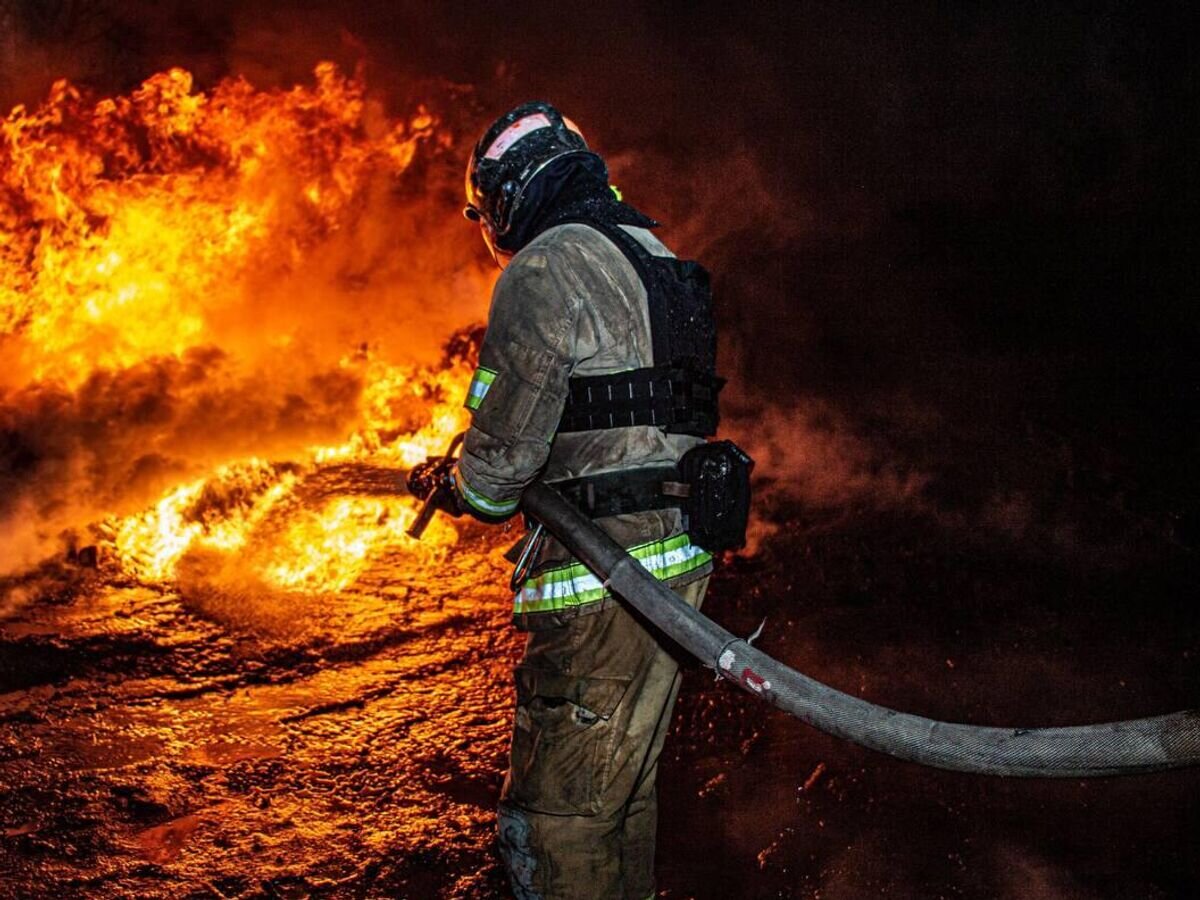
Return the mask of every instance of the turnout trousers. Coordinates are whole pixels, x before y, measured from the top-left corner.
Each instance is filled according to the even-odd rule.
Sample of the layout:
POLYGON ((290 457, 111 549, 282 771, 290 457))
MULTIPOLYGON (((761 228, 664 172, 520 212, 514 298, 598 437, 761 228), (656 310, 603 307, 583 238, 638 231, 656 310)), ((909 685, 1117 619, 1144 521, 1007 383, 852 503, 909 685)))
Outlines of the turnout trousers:
MULTIPOLYGON (((517 697, 509 769, 502 791, 497 820, 499 845, 517 900, 566 900, 570 898, 642 900, 655 895, 654 860, 657 820, 656 771, 680 683, 678 663, 621 603, 600 612, 577 617, 561 627, 530 633, 524 656, 515 670, 517 697)), ((709 581, 708 575, 674 590, 698 609, 709 581)))

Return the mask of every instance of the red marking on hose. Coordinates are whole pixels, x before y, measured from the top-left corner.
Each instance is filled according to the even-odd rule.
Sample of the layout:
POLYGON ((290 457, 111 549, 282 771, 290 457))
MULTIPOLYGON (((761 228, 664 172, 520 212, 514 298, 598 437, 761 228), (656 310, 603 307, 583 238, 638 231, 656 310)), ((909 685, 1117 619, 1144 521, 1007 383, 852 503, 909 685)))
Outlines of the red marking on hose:
POLYGON ((743 670, 741 677, 742 681, 757 693, 763 692, 766 680, 748 667, 743 670))

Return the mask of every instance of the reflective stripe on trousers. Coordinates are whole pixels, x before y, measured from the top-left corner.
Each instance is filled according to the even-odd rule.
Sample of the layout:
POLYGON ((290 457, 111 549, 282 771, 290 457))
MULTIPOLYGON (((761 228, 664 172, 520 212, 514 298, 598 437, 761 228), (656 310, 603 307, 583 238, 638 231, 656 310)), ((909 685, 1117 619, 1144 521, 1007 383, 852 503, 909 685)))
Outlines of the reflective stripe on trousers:
MULTIPOLYGON (((596 602, 612 594, 581 562, 547 570, 527 580, 514 597, 514 614, 558 612, 568 608, 596 602)), ((712 562, 712 554, 692 543, 686 533, 659 541, 655 541, 630 548, 628 552, 659 580, 674 579, 698 570, 712 562)))

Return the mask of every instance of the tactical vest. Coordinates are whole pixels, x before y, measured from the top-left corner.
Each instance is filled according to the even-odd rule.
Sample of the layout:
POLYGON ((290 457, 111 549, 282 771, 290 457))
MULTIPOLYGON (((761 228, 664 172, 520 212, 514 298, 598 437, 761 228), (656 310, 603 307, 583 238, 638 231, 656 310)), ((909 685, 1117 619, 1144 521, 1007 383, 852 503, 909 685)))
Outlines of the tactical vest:
POLYGON ((726 381, 716 375, 716 334, 709 274, 698 262, 653 255, 622 227, 612 224, 580 220, 608 237, 631 263, 647 292, 653 359, 652 366, 606 375, 571 377, 568 382, 568 398, 557 431, 561 433, 635 426, 655 426, 671 433, 708 437, 716 434, 719 419, 717 395, 726 381))
MULTIPOLYGON (((725 381, 716 375, 716 334, 709 275, 698 262, 655 256, 619 225, 590 219, 570 219, 602 232, 630 262, 647 293, 653 365, 608 375, 570 377, 568 395, 557 433, 639 426, 659 427, 669 433, 711 437, 718 427, 718 395, 725 381)), ((552 483, 556 489, 591 518, 679 507, 689 531, 629 548, 628 552, 660 581, 698 576, 712 566, 713 553, 691 537, 692 519, 700 509, 707 511, 705 479, 691 477, 684 462, 698 451, 725 447, 710 442, 693 449, 675 466, 659 466, 586 476, 552 483)), ((583 563, 575 562, 533 572, 544 530, 539 525, 514 553, 514 618, 520 627, 531 630, 552 627, 589 609, 599 610, 611 591, 583 563)), ((728 544, 717 542, 713 546, 723 550, 728 544)))

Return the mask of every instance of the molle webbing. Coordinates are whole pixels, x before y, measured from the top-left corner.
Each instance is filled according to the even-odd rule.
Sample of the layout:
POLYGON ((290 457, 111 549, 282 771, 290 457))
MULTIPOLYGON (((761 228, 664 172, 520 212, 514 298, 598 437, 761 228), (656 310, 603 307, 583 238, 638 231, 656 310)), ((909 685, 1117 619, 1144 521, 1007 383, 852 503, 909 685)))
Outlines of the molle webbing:
POLYGON ((715 433, 718 419, 717 395, 724 381, 716 376, 679 367, 657 366, 607 375, 575 377, 568 380, 568 397, 558 429, 560 433, 643 425, 660 427, 668 432, 707 436, 715 433))
POLYGON ((604 234, 630 263, 646 291, 653 366, 609 375, 571 377, 568 382, 568 398, 558 432, 572 432, 635 426, 654 426, 671 433, 708 437, 716 434, 718 421, 718 394, 725 381, 715 375, 716 335, 708 273, 698 263, 669 256, 655 256, 627 231, 612 222, 578 220, 604 234))

